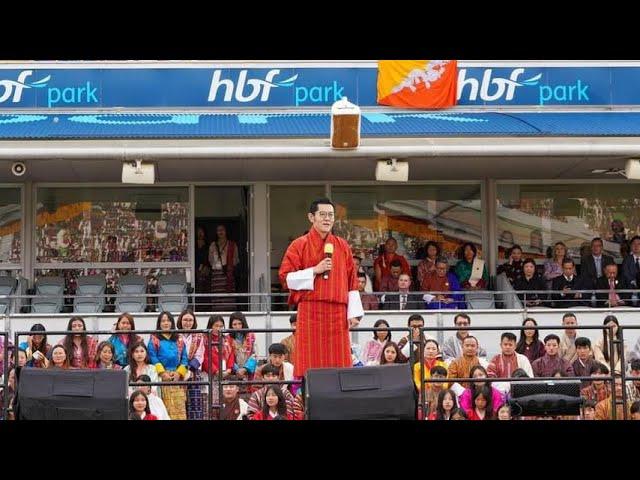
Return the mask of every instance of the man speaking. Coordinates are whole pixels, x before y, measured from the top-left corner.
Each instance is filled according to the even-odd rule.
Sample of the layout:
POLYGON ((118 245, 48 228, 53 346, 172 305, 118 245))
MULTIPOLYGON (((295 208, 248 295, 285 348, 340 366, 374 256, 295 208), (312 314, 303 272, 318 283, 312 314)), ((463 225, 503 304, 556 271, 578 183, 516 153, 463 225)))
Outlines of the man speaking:
POLYGON ((358 290, 357 274, 351 250, 347 242, 331 233, 335 218, 334 206, 329 199, 323 198, 312 202, 307 216, 312 225, 308 233, 294 240, 289 246, 284 256, 279 272, 281 283, 290 290, 289 305, 297 305, 297 323, 294 356, 294 376, 302 377, 308 368, 324 368, 347 367, 352 365, 349 328, 357 325, 364 314, 358 290))

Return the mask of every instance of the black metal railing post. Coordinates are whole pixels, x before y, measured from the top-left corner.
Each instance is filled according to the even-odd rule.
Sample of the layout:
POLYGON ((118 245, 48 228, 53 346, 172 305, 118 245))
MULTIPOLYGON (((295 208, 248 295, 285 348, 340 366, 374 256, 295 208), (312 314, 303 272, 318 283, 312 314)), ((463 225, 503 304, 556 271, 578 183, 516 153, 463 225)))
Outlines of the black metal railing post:
MULTIPOLYGON (((1 334, 3 341, 3 361, 2 378, 3 376, 2 385, 3 395, 2 399, 3 403, 3 408, 2 417, 4 420, 8 420, 9 402, 11 398, 9 395, 9 371, 10 373, 9 364, 9 336, 8 332, 2 332, 1 334)), ((17 347, 15 350, 16 354, 15 356, 17 359, 17 347)))

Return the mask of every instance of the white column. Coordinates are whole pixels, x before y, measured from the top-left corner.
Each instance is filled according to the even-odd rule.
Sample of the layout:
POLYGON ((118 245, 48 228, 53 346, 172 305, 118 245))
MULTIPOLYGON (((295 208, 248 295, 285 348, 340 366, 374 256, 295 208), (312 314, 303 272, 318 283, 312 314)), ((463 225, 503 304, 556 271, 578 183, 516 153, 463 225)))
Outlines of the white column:
POLYGON ((483 247, 485 260, 488 264, 488 272, 490 276, 495 276, 497 268, 497 259, 498 247, 496 234, 497 216, 497 210, 496 206, 497 198, 497 189, 495 179, 485 178, 482 187, 482 201, 481 205, 483 234, 483 247))
MULTIPOLYGON (((250 280, 250 292, 255 293, 268 293, 271 291, 270 278, 270 261, 269 204, 268 185, 265 183, 257 183, 253 185, 251 193, 251 209, 249 213, 250 221, 250 232, 249 236, 250 240, 249 258, 250 280)), ((258 310, 260 302, 258 298, 254 298, 252 310, 258 310)))

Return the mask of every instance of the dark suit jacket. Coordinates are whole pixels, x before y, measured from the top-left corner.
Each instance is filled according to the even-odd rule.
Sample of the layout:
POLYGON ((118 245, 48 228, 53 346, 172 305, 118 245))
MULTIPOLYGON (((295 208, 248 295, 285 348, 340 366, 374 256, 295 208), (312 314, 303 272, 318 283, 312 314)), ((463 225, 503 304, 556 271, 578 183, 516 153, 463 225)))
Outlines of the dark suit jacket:
MULTIPOLYGON (((599 301, 598 306, 602 308, 608 308, 608 292, 603 292, 601 293, 597 293, 596 297, 599 301)), ((603 276, 598 279, 596 283, 596 289, 601 290, 609 290, 609 283, 607 278, 603 276)), ((616 291, 629 288, 623 278, 620 275, 617 280, 616 291)), ((630 301, 631 295, 627 293, 618 293, 621 300, 624 300, 628 307, 630 305, 630 301)))
POLYGON ((633 254, 630 254, 623 260, 621 268, 621 275, 624 280, 629 287, 630 288, 636 288, 640 287, 640 272, 637 270, 633 254))
POLYGON ((574 306, 582 306, 587 305, 591 295, 590 293, 582 293, 582 299, 575 299, 573 294, 563 295, 561 292, 563 288, 568 287, 573 290, 584 290, 593 289, 594 286, 590 279, 585 279, 578 275, 574 275, 573 280, 569 283, 564 275, 554 278, 552 282, 552 292, 553 308, 570 308, 574 306))
MULTIPOLYGON (((406 306, 404 310, 422 310, 426 309, 422 294, 418 294, 408 293, 407 299, 406 306)), ((385 293, 385 299, 382 310, 400 310, 400 299, 398 293, 385 293)))
POLYGON ((524 275, 516 279, 513 286, 516 291, 540 291, 539 295, 535 293, 519 294, 517 295, 524 304, 526 296, 526 301, 542 300, 541 306, 546 306, 545 301, 547 298, 546 283, 541 276, 535 274, 528 282, 524 275))
MULTIPOLYGON (((595 285, 597 278, 597 272, 594 259, 592 255, 587 256, 582 258, 581 263, 581 268, 580 275, 582 278, 591 280, 595 285)), ((615 263, 613 257, 608 255, 602 254, 602 271, 604 275, 604 267, 609 264, 615 263)))

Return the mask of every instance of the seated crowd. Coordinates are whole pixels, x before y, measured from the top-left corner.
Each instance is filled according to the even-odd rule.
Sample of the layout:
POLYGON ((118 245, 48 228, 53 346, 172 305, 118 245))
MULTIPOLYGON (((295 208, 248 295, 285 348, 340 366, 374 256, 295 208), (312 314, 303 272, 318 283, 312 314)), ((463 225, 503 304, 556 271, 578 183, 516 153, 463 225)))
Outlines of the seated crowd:
MULTIPOLYGON (((523 417, 512 411, 509 402, 512 384, 504 379, 519 377, 595 377, 592 381, 586 379, 581 381, 581 395, 584 400, 580 416, 561 418, 606 420, 612 419, 611 408, 612 399, 610 382, 595 378, 608 375, 613 364, 616 398, 622 400, 621 362, 623 348, 627 375, 639 378, 627 381, 626 392, 628 409, 627 416, 631 419, 640 419, 640 338, 631 351, 619 344, 609 352, 609 332, 618 337, 619 322, 614 315, 606 315, 603 325, 602 337, 593 346, 590 339, 577 335, 577 319, 573 313, 566 313, 562 319, 563 333, 561 337, 551 333, 540 340, 538 330, 526 327, 538 326, 533 318, 525 319, 519 338, 513 332, 503 332, 500 336, 500 353, 489 358, 486 351, 469 331, 471 320, 469 315, 460 312, 454 318, 454 325, 459 329, 440 346, 435 338, 424 331, 424 318, 418 314, 410 315, 407 325, 412 328, 412 343, 405 334, 398 342, 393 341, 388 322, 382 318, 374 324, 375 332, 363 349, 361 358, 364 365, 384 365, 392 363, 409 363, 413 368, 415 386, 420 395, 424 395, 425 412, 419 416, 429 419, 509 420, 514 419, 530 420, 538 417, 523 417), (459 381, 455 379, 470 379, 483 378, 475 382, 459 381)), ((617 411, 617 419, 624 418, 621 404, 617 411)))
MULTIPOLYGON (((119 315, 110 339, 101 342, 87 334, 84 320, 77 316, 70 319, 67 326, 68 334, 55 345, 48 343, 46 329, 40 324, 33 325, 27 340, 19 344, 16 354, 18 367, 56 369, 106 369, 125 370, 129 383, 129 419, 152 420, 216 419, 223 420, 300 420, 304 418, 304 400, 299 379, 293 376, 296 315, 289 317, 293 333, 280 342, 269 345, 267 362, 257 362, 254 333, 239 331, 249 328, 244 313, 234 311, 229 318, 230 332, 220 336, 226 320, 220 315, 212 315, 206 322, 212 336, 188 331, 198 329, 196 315, 190 310, 184 310, 176 319, 167 311, 157 317, 156 330, 146 343, 136 332, 134 317, 127 313, 119 315), (220 388, 219 378, 229 381, 220 388), (245 383, 259 380, 266 383, 245 383), (214 408, 209 412, 209 400, 214 408)), ((566 312, 562 318, 563 335, 548 334, 541 342, 534 318, 526 318, 518 337, 512 332, 501 332, 499 344, 500 353, 489 358, 486 350, 470 332, 471 317, 461 312, 454 317, 455 332, 441 344, 425 330, 425 319, 419 314, 410 315, 407 322, 411 332, 394 341, 388 321, 381 319, 375 322, 373 336, 361 350, 353 346, 353 366, 409 364, 420 401, 419 418, 437 420, 529 419, 512 410, 509 403, 511 384, 507 379, 517 377, 591 377, 581 380, 581 395, 584 400, 579 419, 612 419, 612 387, 619 400, 625 387, 629 419, 640 419, 640 338, 632 350, 617 342, 610 351, 610 334, 619 339, 619 322, 613 314, 604 317, 602 335, 593 345, 589 338, 578 335, 576 314, 566 312), (624 387, 620 376, 623 368, 631 378, 624 387), (613 367, 614 384, 598 378, 609 375, 613 367)), ((8 405, 11 412, 16 386, 15 365, 11 365, 8 380, 8 405)), ((620 404, 615 415, 622 420, 624 413, 620 404)))
MULTIPOLYGON (((522 248, 515 244, 508 252, 509 259, 496 270, 498 275, 504 274, 514 290, 524 292, 517 295, 524 307, 540 307, 567 308, 574 306, 584 306, 610 308, 628 306, 640 306, 637 295, 620 290, 635 290, 640 284, 640 236, 634 236, 629 242, 630 250, 620 265, 615 263, 614 258, 603 253, 603 240, 595 237, 591 242, 589 253, 581 258, 579 275, 574 260, 567 255, 567 248, 563 242, 558 242, 554 245, 553 254, 543 265, 538 266, 533 258, 523 258, 522 248)), ((373 281, 361 263, 362 259, 357 255, 353 257, 357 267, 360 295, 365 310, 467 309, 464 292, 489 289, 489 279, 486 263, 478 257, 477 247, 471 242, 464 243, 460 249, 460 259, 454 267, 450 267, 447 258, 441 255, 440 246, 435 242, 429 241, 424 248, 425 258, 417 265, 415 277, 406 258, 396 253, 397 241, 390 237, 384 244, 384 252, 375 259, 373 266, 373 281)))

